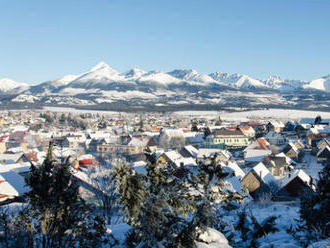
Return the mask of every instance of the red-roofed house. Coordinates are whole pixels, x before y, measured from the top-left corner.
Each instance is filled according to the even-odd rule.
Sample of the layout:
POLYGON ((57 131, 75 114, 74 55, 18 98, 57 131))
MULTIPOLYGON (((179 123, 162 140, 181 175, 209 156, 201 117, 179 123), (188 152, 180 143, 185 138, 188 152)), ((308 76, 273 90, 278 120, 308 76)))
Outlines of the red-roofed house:
POLYGON ((255 134, 256 134, 254 129, 250 126, 239 126, 239 128, 242 132, 243 134, 249 138, 251 138, 255 136, 255 134))

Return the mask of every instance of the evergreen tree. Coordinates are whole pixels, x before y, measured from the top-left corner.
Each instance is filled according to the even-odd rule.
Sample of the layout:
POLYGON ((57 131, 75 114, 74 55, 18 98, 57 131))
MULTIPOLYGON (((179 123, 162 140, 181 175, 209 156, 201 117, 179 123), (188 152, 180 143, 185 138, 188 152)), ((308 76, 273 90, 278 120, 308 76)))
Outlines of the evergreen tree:
POLYGON ((132 228, 127 234, 126 243, 127 247, 195 247, 195 242, 198 238, 199 234, 207 228, 213 226, 214 214, 215 210, 212 205, 212 198, 208 192, 216 186, 218 194, 221 190, 222 186, 220 182, 224 175, 220 166, 217 166, 214 158, 209 166, 205 166, 204 172, 198 177, 188 170, 171 166, 157 166, 154 154, 146 154, 149 161, 146 167, 147 176, 140 175, 127 166, 118 166, 116 180, 119 184, 117 187, 125 214, 125 216, 132 228), (139 184, 137 180, 141 180, 139 184))
POLYGON ((26 180, 26 184, 32 189, 26 195, 29 201, 29 212, 33 219, 26 223, 28 225, 34 222, 38 223, 36 229, 42 234, 41 247, 69 247, 74 245, 83 241, 93 242, 97 242, 98 237, 94 237, 92 241, 87 233, 92 230, 82 228, 87 225, 92 225, 97 219, 88 221, 88 209, 85 203, 80 197, 78 193, 78 185, 71 175, 70 168, 69 159, 63 164, 56 164, 53 154, 53 144, 51 141, 46 158, 40 167, 31 166, 29 177, 26 180))
POLYGON ((319 174, 319 180, 317 184, 316 192, 311 194, 304 194, 304 196, 301 200, 300 217, 303 222, 299 228, 308 231, 308 233, 312 233, 311 238, 316 239, 321 239, 326 238, 330 236, 330 165, 325 165, 321 172, 319 174))
MULTIPOLYGON (((269 234, 270 233, 274 233, 280 230, 275 226, 275 222, 277 218, 276 216, 271 216, 266 218, 260 222, 251 214, 253 213, 248 214, 244 208, 243 211, 238 214, 238 221, 235 228, 239 233, 238 237, 235 238, 236 242, 235 247, 249 247, 253 248, 258 247, 258 239, 269 234)), ((237 233, 233 234, 237 236, 237 233)))
POLYGON ((116 183, 116 191, 118 192, 120 201, 123 205, 123 213, 124 211, 126 221, 131 225, 135 225, 138 224, 139 219, 141 212, 141 206, 146 194, 146 190, 145 179, 143 175, 134 172, 130 166, 123 164, 115 167, 115 174, 114 178, 116 183))

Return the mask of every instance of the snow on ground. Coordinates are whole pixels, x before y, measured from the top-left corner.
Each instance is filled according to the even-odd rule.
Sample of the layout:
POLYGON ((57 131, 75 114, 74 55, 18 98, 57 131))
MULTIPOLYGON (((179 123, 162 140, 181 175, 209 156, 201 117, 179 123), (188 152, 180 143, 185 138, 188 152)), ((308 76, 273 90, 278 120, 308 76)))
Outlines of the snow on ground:
POLYGON ((152 99, 157 98, 154 94, 143 92, 134 90, 122 92, 118 91, 102 91, 103 96, 109 97, 112 99, 120 99, 118 100, 124 99, 139 98, 152 99))
POLYGON ((284 204, 278 203, 280 204, 273 204, 269 206, 261 206, 256 204, 251 208, 252 214, 256 217, 259 222, 272 215, 277 216, 276 225, 279 230, 278 232, 270 234, 260 239, 260 242, 264 244, 262 247, 270 247, 270 244, 272 244, 276 247, 285 247, 289 245, 295 245, 299 247, 301 246, 295 241, 294 241, 292 236, 285 231, 291 226, 289 225, 295 225, 295 219, 299 218, 299 205, 292 205, 284 204))
POLYGON ((55 107, 45 106, 44 108, 43 106, 43 111, 60 112, 80 113, 95 113, 111 115, 117 115, 121 114, 119 112, 111 111, 105 111, 87 110, 83 110, 72 108, 59 107, 55 107))
POLYGON ((305 110, 283 109, 267 109, 263 110, 259 110, 236 112, 214 111, 183 111, 173 112, 177 115, 184 116, 188 116, 192 117, 193 116, 197 117, 214 118, 220 116, 224 120, 243 121, 259 119, 279 119, 288 120, 288 119, 292 120, 296 119, 298 120, 302 118, 314 118, 319 115, 323 118, 330 118, 330 112, 312 111, 305 110))
POLYGON ((308 152, 306 152, 303 159, 303 163, 299 164, 296 165, 298 166, 294 166, 298 169, 303 169, 307 174, 313 178, 314 182, 319 179, 319 177, 318 173, 323 169, 323 165, 317 162, 317 158, 314 156, 313 156, 308 152))
MULTIPOLYGON (((259 223, 272 215, 277 216, 276 223, 275 221, 276 227, 280 230, 277 232, 268 234, 267 236, 258 239, 259 243, 259 247, 269 248, 270 247, 301 247, 299 243, 293 239, 293 237, 285 231, 291 226, 289 225, 295 226, 296 224, 295 219, 299 218, 299 204, 278 203, 274 203, 270 202, 269 204, 262 205, 258 203, 251 202, 246 206, 247 213, 251 213, 257 219, 259 223)), ((237 211, 233 211, 223 217, 225 221, 229 222, 233 225, 236 225, 238 220, 237 211)))

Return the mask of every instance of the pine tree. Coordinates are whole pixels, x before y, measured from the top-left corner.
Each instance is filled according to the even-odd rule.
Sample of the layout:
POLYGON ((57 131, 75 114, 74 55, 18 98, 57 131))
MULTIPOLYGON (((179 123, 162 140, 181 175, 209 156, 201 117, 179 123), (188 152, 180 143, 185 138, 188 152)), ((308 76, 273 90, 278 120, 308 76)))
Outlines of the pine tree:
POLYGON ((317 184, 316 192, 311 194, 304 194, 304 196, 301 200, 300 217, 304 223, 299 228, 314 234, 311 235, 313 239, 320 239, 325 238, 330 236, 330 173, 330 165, 326 165, 319 174, 319 180, 317 184))
POLYGON ((91 222, 85 222, 88 212, 87 206, 78 194, 78 185, 71 175, 69 160, 68 158, 64 164, 56 164, 53 154, 53 144, 51 141, 47 155, 42 165, 38 168, 32 165, 29 176, 26 180, 26 184, 32 189, 26 195, 29 201, 30 206, 29 211, 38 224, 37 229, 42 233, 42 239, 41 243, 43 248, 50 247, 63 247, 75 244, 82 241, 84 237, 88 239, 89 237, 85 232, 81 232, 83 226, 91 222))
POLYGON ((124 164, 115 167, 115 174, 114 178, 116 183, 116 190, 119 195, 119 200, 123 205, 123 211, 125 214, 125 218, 128 223, 133 226, 137 224, 141 213, 141 206, 146 194, 146 190, 145 179, 142 174, 134 173, 131 167, 124 164))

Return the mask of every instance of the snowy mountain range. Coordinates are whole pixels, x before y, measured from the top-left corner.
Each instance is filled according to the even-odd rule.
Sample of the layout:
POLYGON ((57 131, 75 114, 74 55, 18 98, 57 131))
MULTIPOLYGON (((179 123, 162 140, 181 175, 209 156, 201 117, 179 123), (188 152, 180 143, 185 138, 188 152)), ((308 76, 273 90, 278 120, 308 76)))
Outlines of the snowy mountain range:
POLYGON ((307 81, 282 79, 276 76, 272 76, 265 80, 255 79, 246 75, 215 72, 208 75, 199 73, 194 70, 174 70, 170 72, 151 71, 147 72, 137 68, 132 69, 125 73, 119 73, 104 62, 100 62, 88 71, 79 75, 67 75, 61 78, 45 82, 34 86, 30 86, 25 83, 19 83, 7 78, 0 79, 0 92, 9 92, 16 88, 21 92, 32 90, 41 92, 41 89, 47 89, 51 92, 57 89, 65 87, 82 88, 86 89, 104 87, 106 85, 114 83, 131 83, 135 84, 144 83, 163 85, 186 83, 194 85, 198 84, 204 86, 208 84, 217 84, 238 89, 249 89, 253 90, 260 89, 273 89, 288 92, 295 90, 313 89, 328 92, 330 92, 330 75, 309 82, 307 81))
MULTIPOLYGON (((151 100, 159 103, 178 102, 184 104, 199 103, 218 104, 230 101, 241 101, 238 97, 244 98, 249 97, 254 101, 258 101, 261 104, 267 104, 267 101, 274 101, 279 104, 283 102, 283 94, 293 94, 291 93, 307 94, 311 92, 325 94, 330 93, 330 75, 312 81, 290 80, 274 76, 265 80, 257 79, 245 75, 216 72, 209 74, 201 74, 194 70, 174 70, 170 72, 152 71, 147 72, 137 68, 132 69, 124 73, 119 73, 104 62, 100 62, 89 70, 78 75, 67 75, 61 78, 48 81, 35 85, 30 85, 23 83, 19 83, 9 79, 0 79, 0 93, 3 95, 13 95, 12 102, 37 102, 49 104, 80 104, 89 105, 122 101, 129 101, 133 99, 143 99, 147 102, 151 100), (257 94, 258 100, 252 99, 257 94), (273 97, 277 98, 272 100, 273 97)), ((292 97, 286 97, 294 100, 292 97)))

